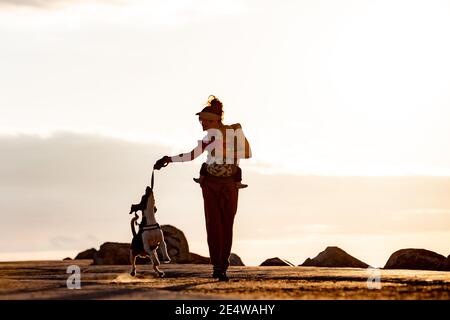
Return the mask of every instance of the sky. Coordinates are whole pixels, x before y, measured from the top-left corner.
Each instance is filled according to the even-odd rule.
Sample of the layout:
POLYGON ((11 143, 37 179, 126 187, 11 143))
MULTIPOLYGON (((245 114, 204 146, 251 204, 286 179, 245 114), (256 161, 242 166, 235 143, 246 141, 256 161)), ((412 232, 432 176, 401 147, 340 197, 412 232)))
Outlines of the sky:
MULTIPOLYGON (((255 1, 178 0, 172 1, 0 0, 0 149, 3 166, 0 170, 1 260, 63 257, 107 241, 129 241, 128 218, 124 211, 146 185, 152 164, 163 155, 190 151, 204 135, 194 114, 201 110, 209 94, 216 94, 224 103, 225 123, 240 123, 252 146, 253 158, 241 162, 245 182, 251 187, 241 191, 233 250, 251 265, 270 257, 280 255, 298 264, 330 245, 337 245, 369 263, 381 266, 395 249, 413 246, 428 248, 448 256, 450 233, 449 179, 450 175, 450 59, 450 3, 446 1, 255 1)), ((201 194, 191 178, 197 175, 202 158, 191 164, 175 164, 157 173, 159 207, 162 222, 174 225, 186 232, 192 251, 207 255, 201 194)))

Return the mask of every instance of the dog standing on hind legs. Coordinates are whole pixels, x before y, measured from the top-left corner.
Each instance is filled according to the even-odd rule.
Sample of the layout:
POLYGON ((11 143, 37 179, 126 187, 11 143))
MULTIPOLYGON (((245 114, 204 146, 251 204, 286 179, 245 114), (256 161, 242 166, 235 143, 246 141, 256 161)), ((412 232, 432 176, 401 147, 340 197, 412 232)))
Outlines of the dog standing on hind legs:
POLYGON ((156 209, 155 205, 155 201, 152 188, 147 186, 145 195, 141 198, 141 203, 131 206, 130 214, 134 212, 135 216, 131 221, 131 226, 133 237, 130 248, 131 276, 135 276, 136 272, 136 257, 150 257, 155 273, 160 277, 164 277, 164 272, 159 269, 160 263, 156 250, 160 247, 162 251, 164 262, 171 262, 167 252, 167 248, 162 231, 159 225, 156 221, 155 216, 156 209), (143 214, 141 224, 137 233, 134 226, 138 218, 136 211, 141 210, 143 214))

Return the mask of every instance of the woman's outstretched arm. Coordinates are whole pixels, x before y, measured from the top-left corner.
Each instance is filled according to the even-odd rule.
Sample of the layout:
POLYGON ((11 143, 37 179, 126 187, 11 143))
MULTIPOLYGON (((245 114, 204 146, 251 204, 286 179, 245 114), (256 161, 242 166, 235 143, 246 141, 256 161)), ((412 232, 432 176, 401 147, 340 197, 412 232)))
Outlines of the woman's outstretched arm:
POLYGON ((192 150, 192 151, 185 153, 181 153, 178 155, 170 156, 169 158, 169 162, 182 162, 191 161, 193 160, 202 154, 204 150, 205 150, 202 142, 200 142, 197 147, 192 150))
POLYGON ((154 168, 154 169, 158 170, 170 163, 173 162, 185 162, 194 160, 196 158, 202 154, 206 148, 212 141, 206 142, 204 140, 200 140, 197 146, 191 151, 186 153, 182 153, 178 155, 170 156, 165 156, 160 159, 155 163, 154 168))

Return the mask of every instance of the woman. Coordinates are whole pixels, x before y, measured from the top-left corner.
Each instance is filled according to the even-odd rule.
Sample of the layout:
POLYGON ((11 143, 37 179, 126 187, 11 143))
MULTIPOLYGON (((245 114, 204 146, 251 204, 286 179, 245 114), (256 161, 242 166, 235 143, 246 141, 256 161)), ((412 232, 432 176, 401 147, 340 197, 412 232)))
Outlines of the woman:
POLYGON ((206 107, 200 112, 196 113, 203 128, 208 133, 191 152, 180 154, 176 156, 165 156, 157 161, 154 168, 158 170, 172 162, 181 162, 190 161, 196 158, 206 150, 208 153, 206 162, 202 164, 200 183, 204 201, 204 206, 208 244, 211 262, 213 266, 213 278, 217 278, 221 281, 229 281, 226 272, 228 267, 232 243, 233 224, 238 204, 238 191, 242 186, 240 182, 239 158, 251 158, 251 151, 250 146, 242 131, 240 124, 228 125, 223 124, 223 104, 214 96, 210 96, 206 107))

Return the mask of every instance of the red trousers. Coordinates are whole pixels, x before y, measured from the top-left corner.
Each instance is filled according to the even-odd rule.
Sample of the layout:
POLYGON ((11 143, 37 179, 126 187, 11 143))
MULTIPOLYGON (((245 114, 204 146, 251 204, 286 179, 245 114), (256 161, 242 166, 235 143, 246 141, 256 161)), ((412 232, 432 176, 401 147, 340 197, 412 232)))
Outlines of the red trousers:
POLYGON ((201 184, 203 196, 207 235, 211 263, 216 271, 225 272, 229 265, 229 257, 231 252, 233 231, 233 225, 238 203, 238 190, 233 177, 223 178, 218 178, 210 175, 206 175, 201 184))

